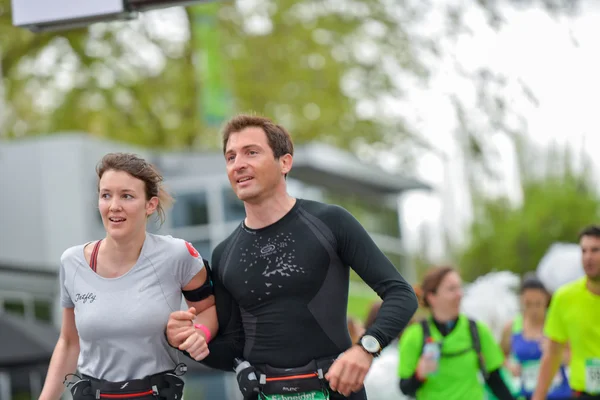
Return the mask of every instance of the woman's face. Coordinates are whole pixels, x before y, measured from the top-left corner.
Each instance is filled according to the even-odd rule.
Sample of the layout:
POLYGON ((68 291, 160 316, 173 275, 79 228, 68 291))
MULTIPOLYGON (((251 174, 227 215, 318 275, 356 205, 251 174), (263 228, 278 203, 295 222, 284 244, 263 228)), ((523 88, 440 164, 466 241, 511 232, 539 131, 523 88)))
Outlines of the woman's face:
POLYGON ((146 229, 146 222, 147 216, 151 215, 156 209, 158 200, 155 196, 151 200, 146 200, 145 185, 144 181, 138 179, 123 171, 119 171, 109 170, 104 173, 99 183, 99 199, 98 201, 99 209, 107 234, 116 239, 121 238, 129 237, 146 229))
POLYGON ((549 300, 549 296, 544 290, 535 288, 530 288, 523 291, 521 295, 521 305, 524 317, 527 317, 541 320, 545 318, 546 312, 548 306, 549 300))
POLYGON ((442 280, 436 292, 429 295, 429 301, 431 308, 447 314, 458 315, 463 294, 462 281, 460 275, 456 272, 453 271, 446 274, 442 280))

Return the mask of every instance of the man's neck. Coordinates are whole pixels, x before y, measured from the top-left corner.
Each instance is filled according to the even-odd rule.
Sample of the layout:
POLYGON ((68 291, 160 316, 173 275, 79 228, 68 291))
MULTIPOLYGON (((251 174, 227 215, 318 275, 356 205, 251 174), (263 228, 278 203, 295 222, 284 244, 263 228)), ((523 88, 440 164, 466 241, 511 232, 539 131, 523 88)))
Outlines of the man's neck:
POLYGON ((110 260, 111 264, 118 265, 126 265, 137 262, 146 237, 145 231, 130 238, 125 238, 121 240, 116 240, 108 235, 106 239, 106 251, 104 256, 110 260))
POLYGON ((589 290, 594 294, 598 296, 600 296, 600 282, 598 281, 594 281, 589 278, 587 279, 587 283, 586 285, 588 289, 589 290))
POLYGON ((276 222, 282 218, 292 209, 296 202, 296 199, 284 192, 283 194, 277 195, 256 203, 250 202, 244 202, 246 212, 245 225, 251 229, 260 229, 270 225, 276 222))

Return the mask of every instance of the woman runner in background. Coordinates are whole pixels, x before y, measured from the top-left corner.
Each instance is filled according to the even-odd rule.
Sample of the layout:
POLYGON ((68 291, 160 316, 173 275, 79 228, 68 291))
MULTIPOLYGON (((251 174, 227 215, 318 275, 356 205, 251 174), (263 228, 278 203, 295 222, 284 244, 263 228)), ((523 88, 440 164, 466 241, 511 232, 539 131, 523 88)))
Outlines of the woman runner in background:
POLYGON ((183 294, 192 312, 197 313, 196 331, 205 341, 192 337, 193 349, 183 345, 181 349, 196 352, 198 347, 204 347, 218 328, 212 293, 202 258, 192 245, 180 239, 147 233, 147 218, 156 213, 164 222, 164 210, 172 199, 162 186, 162 177, 153 165, 132 154, 112 153, 106 155, 97 166, 99 211, 106 231, 105 239, 69 248, 62 254, 60 271, 61 303, 63 310, 61 332, 52 357, 40 400, 59 400, 63 391, 63 381, 77 369, 81 376, 70 388, 74 400, 107 398, 166 399, 181 399, 183 381, 178 378, 177 351, 168 345, 164 333, 169 315, 172 311, 180 309, 183 294))
POLYGON ((431 312, 431 316, 406 328, 400 339, 400 364, 399 368, 400 388, 405 395, 414 396, 418 400, 481 400, 485 398, 484 381, 499 400, 514 399, 499 373, 504 361, 501 348, 496 342, 489 328, 479 321, 473 321, 460 313, 460 305, 463 294, 461 278, 457 271, 450 267, 438 267, 428 272, 421 285, 423 303, 431 312))
MULTIPOLYGON (((514 376, 518 378, 521 388, 520 395, 525 399, 530 399, 536 387, 543 348, 543 328, 551 296, 541 281, 533 274, 524 277, 520 290, 520 297, 522 314, 518 316, 503 329, 502 346, 505 353, 509 358, 508 367, 514 376)), ((570 399, 571 393, 566 373, 565 365, 563 363, 553 382, 547 397, 549 400, 570 399)))

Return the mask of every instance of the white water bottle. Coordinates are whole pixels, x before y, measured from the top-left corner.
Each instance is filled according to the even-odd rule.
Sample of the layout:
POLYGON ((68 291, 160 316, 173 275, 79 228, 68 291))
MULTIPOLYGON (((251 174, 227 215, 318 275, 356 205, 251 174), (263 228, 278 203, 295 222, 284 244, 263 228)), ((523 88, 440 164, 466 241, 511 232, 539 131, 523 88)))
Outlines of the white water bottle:
POLYGON ((426 342, 424 347, 423 352, 424 357, 433 362, 435 361, 436 369, 428 374, 431 375, 436 373, 439 366, 439 362, 441 354, 439 344, 435 342, 432 338, 428 338, 426 342))

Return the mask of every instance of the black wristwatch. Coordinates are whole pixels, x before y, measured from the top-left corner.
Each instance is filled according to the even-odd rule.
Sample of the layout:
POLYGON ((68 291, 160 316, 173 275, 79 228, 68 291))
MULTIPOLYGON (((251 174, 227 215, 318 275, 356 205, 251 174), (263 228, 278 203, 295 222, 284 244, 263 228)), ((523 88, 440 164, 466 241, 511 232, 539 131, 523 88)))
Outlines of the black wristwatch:
POLYGON ((377 358, 380 354, 382 349, 380 344, 376 338, 370 335, 363 335, 360 339, 358 344, 368 353, 377 358))

